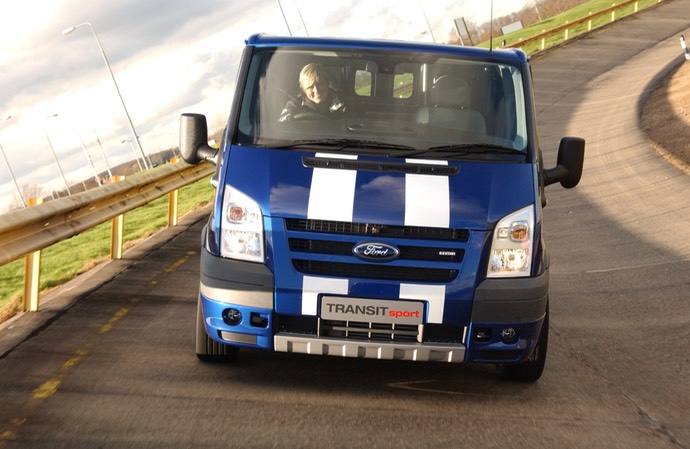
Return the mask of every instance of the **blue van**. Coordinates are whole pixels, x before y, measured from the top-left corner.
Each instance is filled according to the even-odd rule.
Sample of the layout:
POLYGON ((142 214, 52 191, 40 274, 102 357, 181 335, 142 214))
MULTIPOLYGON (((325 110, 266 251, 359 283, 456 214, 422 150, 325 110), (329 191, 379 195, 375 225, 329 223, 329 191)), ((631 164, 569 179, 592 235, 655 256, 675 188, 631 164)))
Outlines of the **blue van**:
POLYGON ((495 50, 446 45, 370 40, 254 36, 247 40, 238 75, 234 99, 219 150, 209 146, 206 118, 198 113, 181 115, 180 149, 187 163, 211 162, 217 166, 212 182, 216 188, 213 210, 203 231, 197 320, 196 353, 203 361, 234 361, 241 347, 307 354, 383 359, 497 364, 499 377, 532 382, 541 377, 547 353, 549 321, 549 255, 541 232, 546 186, 558 182, 565 188, 575 187, 581 178, 585 146, 583 138, 562 138, 556 168, 544 169, 538 142, 531 76, 527 55, 517 49, 495 50))

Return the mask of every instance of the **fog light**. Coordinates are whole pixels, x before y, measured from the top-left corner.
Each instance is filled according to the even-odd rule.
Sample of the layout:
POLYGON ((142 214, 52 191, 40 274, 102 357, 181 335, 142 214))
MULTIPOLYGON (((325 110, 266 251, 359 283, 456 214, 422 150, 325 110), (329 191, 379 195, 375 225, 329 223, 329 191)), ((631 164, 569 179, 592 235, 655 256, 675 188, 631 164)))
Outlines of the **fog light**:
POLYGON ((502 329, 501 334, 501 339, 503 343, 510 344, 515 343, 517 340, 517 332, 514 328, 511 327, 502 329))
POLYGON ((228 308, 230 309, 225 309, 222 313, 222 318, 225 323, 232 326, 238 325, 242 320, 242 316, 241 312, 237 309, 233 308, 228 308))
POLYGON ((479 328, 475 330, 474 335, 473 337, 474 341, 483 343, 485 342, 489 342, 491 339, 491 329, 489 328, 479 328))

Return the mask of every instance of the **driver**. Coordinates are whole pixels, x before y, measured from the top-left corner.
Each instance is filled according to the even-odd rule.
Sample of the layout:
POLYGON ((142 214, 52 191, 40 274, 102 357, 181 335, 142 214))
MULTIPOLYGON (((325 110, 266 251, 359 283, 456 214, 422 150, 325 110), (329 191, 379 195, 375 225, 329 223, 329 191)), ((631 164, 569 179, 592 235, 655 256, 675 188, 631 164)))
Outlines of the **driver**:
POLYGON ((300 93, 298 97, 289 100, 280 115, 278 121, 283 122, 290 120, 303 113, 319 114, 325 117, 331 117, 340 115, 344 113, 346 108, 344 104, 329 87, 329 83, 327 71, 320 64, 310 63, 303 67, 299 76, 300 93))

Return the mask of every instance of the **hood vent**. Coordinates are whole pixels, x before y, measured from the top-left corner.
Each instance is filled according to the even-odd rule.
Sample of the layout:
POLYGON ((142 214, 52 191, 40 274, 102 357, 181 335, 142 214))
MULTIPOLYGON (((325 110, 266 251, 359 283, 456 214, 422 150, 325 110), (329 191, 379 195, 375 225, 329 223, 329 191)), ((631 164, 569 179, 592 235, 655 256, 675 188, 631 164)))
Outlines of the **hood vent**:
POLYGON ((456 176, 459 171, 459 167, 455 166, 415 163, 378 162, 370 161, 343 159, 308 157, 306 156, 302 158, 303 165, 308 168, 315 168, 334 169, 377 172, 446 176, 456 176))

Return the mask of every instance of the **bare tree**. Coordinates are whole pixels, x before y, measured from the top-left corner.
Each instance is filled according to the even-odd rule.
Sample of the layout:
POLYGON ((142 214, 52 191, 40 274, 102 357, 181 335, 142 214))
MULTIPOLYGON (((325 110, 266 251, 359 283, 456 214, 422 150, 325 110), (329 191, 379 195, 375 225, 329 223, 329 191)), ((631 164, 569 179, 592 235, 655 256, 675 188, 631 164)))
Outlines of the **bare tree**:
MULTIPOLYGON (((50 190, 38 184, 25 184, 20 187, 22 198, 28 203, 30 198, 41 199, 45 199, 50 196, 50 190)), ((17 194, 15 194, 11 203, 8 211, 24 207, 22 201, 17 194)))

